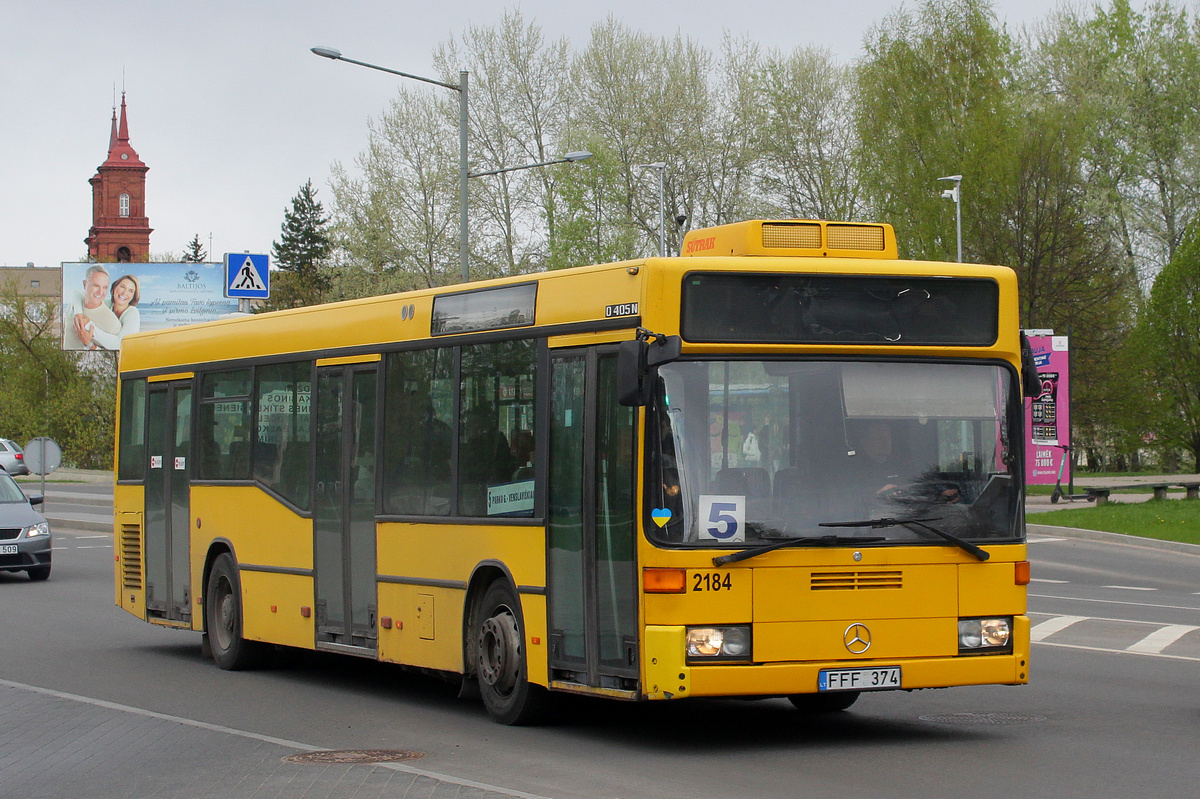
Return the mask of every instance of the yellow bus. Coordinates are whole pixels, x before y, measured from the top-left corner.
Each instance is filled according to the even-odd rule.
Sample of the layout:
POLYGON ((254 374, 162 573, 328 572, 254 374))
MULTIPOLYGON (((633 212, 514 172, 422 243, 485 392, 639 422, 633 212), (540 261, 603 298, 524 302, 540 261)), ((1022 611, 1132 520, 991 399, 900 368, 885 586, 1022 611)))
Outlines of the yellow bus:
POLYGON ((677 258, 647 258, 270 313, 130 336, 121 351, 115 498, 116 603, 144 621, 203 633, 203 646, 223 669, 249 668, 275 646, 344 653, 442 674, 479 693, 492 718, 511 725, 536 719, 554 691, 643 701, 701 697, 786 697, 804 711, 844 710, 865 691, 1027 682, 1029 645, 1023 475, 1023 354, 1015 273, 1005 267, 899 260, 891 226, 792 220, 744 222, 689 232, 677 258))

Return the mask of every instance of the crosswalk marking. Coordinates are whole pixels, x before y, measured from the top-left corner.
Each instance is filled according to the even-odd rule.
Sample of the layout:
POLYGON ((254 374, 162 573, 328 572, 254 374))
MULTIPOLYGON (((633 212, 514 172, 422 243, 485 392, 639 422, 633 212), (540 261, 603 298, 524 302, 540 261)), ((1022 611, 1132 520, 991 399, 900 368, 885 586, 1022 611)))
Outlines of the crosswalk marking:
POLYGON ((1200 628, 1188 625, 1167 625, 1151 633, 1141 640, 1126 648, 1126 651, 1151 654, 1159 654, 1167 647, 1174 643, 1187 634, 1200 628))
POLYGON ((1085 619, 1087 617, 1069 616, 1057 616, 1049 619, 1038 624, 1031 628, 1030 635, 1032 641, 1041 641, 1053 634, 1059 632, 1076 623, 1085 619))

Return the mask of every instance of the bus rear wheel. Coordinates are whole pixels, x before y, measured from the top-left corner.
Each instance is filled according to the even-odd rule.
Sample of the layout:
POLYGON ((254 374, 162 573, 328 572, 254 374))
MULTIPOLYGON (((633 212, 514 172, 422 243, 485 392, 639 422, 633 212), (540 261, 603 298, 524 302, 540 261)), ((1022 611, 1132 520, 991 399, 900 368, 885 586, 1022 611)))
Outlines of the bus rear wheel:
POLYGON ((265 650, 263 644, 242 638, 242 616, 240 585, 236 563, 230 554, 224 553, 215 558, 209 577, 205 594, 206 630, 213 659, 220 668, 227 670, 243 670, 258 666, 262 661, 265 650))
POLYGON ((502 579, 492 583, 485 592, 476 617, 475 644, 476 659, 475 670, 482 700, 488 713, 495 722, 507 725, 523 725, 535 723, 543 718, 548 705, 548 695, 544 688, 529 683, 519 602, 513 589, 502 579))
POLYGON ((854 704, 860 696, 860 692, 853 691, 842 692, 788 695, 788 699, 795 708, 803 712, 816 714, 837 712, 845 710, 854 704))

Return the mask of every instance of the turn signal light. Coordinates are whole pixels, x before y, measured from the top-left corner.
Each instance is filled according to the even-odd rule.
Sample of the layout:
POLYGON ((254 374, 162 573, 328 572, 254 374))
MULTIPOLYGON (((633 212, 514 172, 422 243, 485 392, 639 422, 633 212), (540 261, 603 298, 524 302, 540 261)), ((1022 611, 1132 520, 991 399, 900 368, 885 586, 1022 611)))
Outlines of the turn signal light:
POLYGON ((1030 583, 1030 561, 1015 562, 1015 574, 1014 576, 1015 584, 1023 586, 1030 583))
POLYGON ((646 593, 686 593, 686 573, 685 569, 665 568, 644 568, 643 573, 643 588, 646 593))

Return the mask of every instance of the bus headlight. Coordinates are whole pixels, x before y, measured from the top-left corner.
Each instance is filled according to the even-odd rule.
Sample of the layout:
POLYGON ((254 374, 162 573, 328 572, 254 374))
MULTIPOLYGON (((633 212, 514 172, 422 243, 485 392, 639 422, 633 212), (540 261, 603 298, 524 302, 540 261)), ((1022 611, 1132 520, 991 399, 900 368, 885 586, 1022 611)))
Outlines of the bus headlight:
POLYGON ((686 642, 686 654, 689 661, 749 661, 751 654, 751 634, 749 626, 708 626, 708 627, 687 627, 686 642))
POLYGON ((960 619, 958 623, 959 653, 1006 651, 1010 647, 1013 622, 1011 617, 994 617, 990 618, 960 619))

